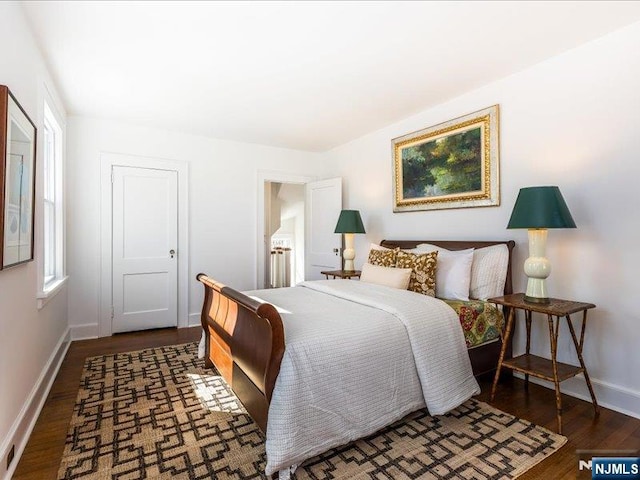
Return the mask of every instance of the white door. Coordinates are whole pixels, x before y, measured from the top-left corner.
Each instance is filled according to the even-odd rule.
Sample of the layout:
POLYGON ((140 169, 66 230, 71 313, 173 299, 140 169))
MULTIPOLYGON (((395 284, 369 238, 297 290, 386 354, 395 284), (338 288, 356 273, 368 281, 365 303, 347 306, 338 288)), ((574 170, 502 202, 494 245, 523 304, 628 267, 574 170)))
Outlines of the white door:
POLYGON ((112 234, 113 317, 112 333, 177 326, 177 263, 178 216, 177 171, 114 166, 112 172, 112 213, 113 217, 112 234))
POLYGON ((305 187, 306 193, 306 255, 306 269, 305 276, 307 280, 324 279, 320 272, 326 270, 335 270, 341 268, 341 260, 340 251, 342 244, 342 235, 334 232, 342 207, 342 178, 330 179, 307 183, 305 187))

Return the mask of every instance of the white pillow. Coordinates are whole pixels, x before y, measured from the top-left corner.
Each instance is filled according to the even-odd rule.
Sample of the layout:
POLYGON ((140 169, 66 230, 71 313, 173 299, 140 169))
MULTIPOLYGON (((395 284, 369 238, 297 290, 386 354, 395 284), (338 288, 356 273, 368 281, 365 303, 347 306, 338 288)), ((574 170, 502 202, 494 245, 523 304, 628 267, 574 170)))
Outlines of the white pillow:
POLYGON ((474 256, 474 248, 464 250, 452 251, 429 244, 419 244, 415 250, 425 253, 427 252, 438 251, 436 274, 436 297, 451 300, 458 300, 469 301, 472 264, 474 256))
POLYGON ((360 281, 363 282, 382 285, 405 290, 408 288, 412 269, 408 268, 400 268, 386 267, 365 263, 362 268, 361 272, 360 281))
MULTIPOLYGON (((469 297, 475 299, 485 300, 492 297, 503 295, 506 280, 509 258, 509 254, 508 247, 504 244, 498 244, 492 246, 475 249, 473 253, 473 261, 471 267, 471 279, 469 289, 469 297)), ((424 252, 428 251, 439 250, 438 261, 439 263, 442 252, 449 251, 431 244, 421 244, 416 247, 424 252)))
POLYGON ((489 298, 503 295, 507 274, 509 259, 509 252, 508 247, 504 243, 474 250, 474 256, 471 273, 470 298, 485 300, 489 298))

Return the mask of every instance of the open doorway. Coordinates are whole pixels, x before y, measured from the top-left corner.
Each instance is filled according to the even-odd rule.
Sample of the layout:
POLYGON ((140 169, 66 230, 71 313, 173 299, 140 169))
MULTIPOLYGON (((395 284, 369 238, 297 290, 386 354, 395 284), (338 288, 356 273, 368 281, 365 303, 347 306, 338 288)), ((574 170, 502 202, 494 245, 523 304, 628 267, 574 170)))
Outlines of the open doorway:
POLYGON ((305 279, 305 184, 268 181, 264 181, 265 228, 264 283, 265 288, 277 288, 293 286, 305 279))
MULTIPOLYGON (((257 187, 257 236, 256 289, 271 288, 271 262, 272 238, 275 234, 275 248, 280 241, 279 234, 289 234, 293 231, 294 247, 290 254, 295 265, 289 267, 291 285, 307 280, 316 280, 324 278, 322 271, 340 269, 340 259, 341 236, 333 232, 342 207, 342 178, 319 180, 315 177, 290 174, 281 172, 259 171, 257 187), (271 201, 274 197, 280 203, 280 213, 271 213, 271 201), (302 212, 302 216, 296 214, 297 219, 292 223, 288 218, 293 217, 295 212, 302 212), (300 199, 300 192, 304 192, 304 196, 300 199)), ((280 246, 285 246, 283 241, 280 246)))

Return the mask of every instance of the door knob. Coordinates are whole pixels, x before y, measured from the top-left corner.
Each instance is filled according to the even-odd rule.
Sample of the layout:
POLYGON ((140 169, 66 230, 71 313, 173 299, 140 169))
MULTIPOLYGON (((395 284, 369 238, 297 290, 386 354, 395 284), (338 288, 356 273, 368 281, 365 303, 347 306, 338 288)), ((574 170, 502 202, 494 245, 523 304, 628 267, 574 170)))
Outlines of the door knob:
POLYGON ((333 251, 336 256, 339 256, 340 249, 338 248, 334 248, 333 251))
POLYGON ((174 258, 175 254, 176 253, 174 249, 171 249, 169 252, 171 258, 174 258))

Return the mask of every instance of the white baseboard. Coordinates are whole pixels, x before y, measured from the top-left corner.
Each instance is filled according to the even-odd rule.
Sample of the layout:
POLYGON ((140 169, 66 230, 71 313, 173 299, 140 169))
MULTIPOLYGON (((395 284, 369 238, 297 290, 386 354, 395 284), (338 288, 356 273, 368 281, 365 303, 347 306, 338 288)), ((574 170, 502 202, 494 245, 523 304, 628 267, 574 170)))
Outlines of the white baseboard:
MULTIPOLYGON (((597 401, 600 406, 640 419, 640 392, 599 380, 591 378, 592 384, 597 401)), ((591 398, 583 375, 581 374, 566 380, 560 383, 561 392, 568 395, 590 402, 591 398)), ((550 389, 555 389, 553 383, 531 376, 529 381, 550 389)), ((518 372, 514 372, 514 376, 523 379, 524 375, 518 372)))
POLYGON ((70 328, 67 328, 59 340, 51 355, 12 426, 7 437, 0 447, 0 478, 4 480, 10 480, 23 452, 56 376, 71 342, 70 328), (15 445, 15 456, 8 469, 4 461, 7 457, 12 445, 15 445))
POLYGON ((188 322, 188 326, 190 327, 201 326, 201 313, 197 312, 199 313, 193 313, 189 314, 188 322))
MULTIPOLYGON (((70 325, 71 337, 72 341, 99 338, 99 325, 96 323, 93 324, 70 325)), ((198 313, 188 315, 188 324, 186 327, 200 326, 200 314, 198 313)))
POLYGON ((97 322, 93 324, 70 325, 71 335, 71 340, 78 340, 91 339, 98 338, 99 334, 99 326, 97 322))

